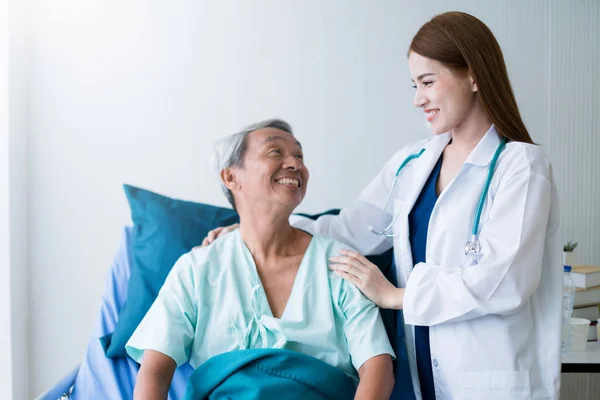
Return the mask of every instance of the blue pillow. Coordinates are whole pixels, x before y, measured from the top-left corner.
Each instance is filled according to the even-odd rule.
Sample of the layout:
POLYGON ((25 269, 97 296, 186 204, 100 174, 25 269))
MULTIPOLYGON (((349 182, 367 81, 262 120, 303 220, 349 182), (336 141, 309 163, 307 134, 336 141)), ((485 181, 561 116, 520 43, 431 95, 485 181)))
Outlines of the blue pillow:
POLYGON ((151 306, 171 269, 179 257, 201 243, 210 229, 239 222, 238 214, 232 209, 173 199, 145 190, 124 184, 124 190, 130 206, 132 218, 134 224, 131 248, 133 262, 128 286, 127 299, 119 315, 117 325, 113 333, 100 338, 105 354, 111 358, 126 356, 125 345, 151 306))

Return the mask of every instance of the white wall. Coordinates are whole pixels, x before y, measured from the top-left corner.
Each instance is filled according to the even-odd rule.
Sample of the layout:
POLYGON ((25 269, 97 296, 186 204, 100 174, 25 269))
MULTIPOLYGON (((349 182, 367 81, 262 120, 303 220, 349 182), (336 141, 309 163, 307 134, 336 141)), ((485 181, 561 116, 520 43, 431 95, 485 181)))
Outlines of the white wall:
POLYGON ((9 172, 9 114, 8 110, 9 98, 8 55, 9 50, 8 19, 8 1, 0 0, 0 7, 0 327, 7 327, 0 330, 0 388, 11 400, 13 392, 12 377, 12 362, 11 345, 12 341, 11 326, 11 298, 10 275, 10 228, 9 217, 10 213, 9 190, 10 185, 9 172))
POLYGON ((10 256, 11 274, 10 278, 11 290, 11 313, 13 392, 14 399, 27 399, 29 390, 29 306, 28 279, 29 275, 28 260, 28 199, 27 195, 28 181, 27 94, 27 73, 28 69, 27 56, 27 31, 26 2, 21 0, 9 1, 9 65, 9 128, 10 214, 10 256))
POLYGON ((408 1, 236 1, 207 1, 151 2, 139 0, 30 0, 29 24, 31 39, 28 67, 29 192, 30 396, 41 391, 80 361, 97 311, 103 284, 123 224, 129 221, 128 208, 120 187, 124 181, 172 196, 225 205, 215 176, 209 167, 211 143, 255 120, 276 116, 290 120, 303 144, 311 174, 310 189, 301 211, 315 211, 348 205, 392 153, 407 142, 426 135, 421 112, 411 107, 412 91, 406 63, 406 48, 418 27, 435 14, 455 8, 478 15, 495 32, 504 51, 516 95, 533 138, 542 144, 554 162, 558 185, 565 204, 563 220, 568 237, 580 240, 582 261, 600 263, 597 191, 599 162, 593 151, 599 151, 598 74, 598 46, 600 11, 596 1, 508 1, 481 4, 477 1, 430 1, 421 5, 408 1), (585 178, 580 192, 575 192, 573 176, 585 178))
POLYGON ((0 182, 0 386, 0 390, 6 398, 24 399, 28 396, 27 352, 28 340, 28 329, 27 282, 28 272, 26 248, 27 244, 27 204, 26 199, 27 171, 26 124, 25 49, 24 42, 25 38, 24 11, 23 4, 6 1, 0 1, 0 182))
POLYGON ((552 8, 549 18, 547 36, 552 44, 548 50, 543 83, 547 94, 544 99, 546 111, 543 115, 546 134, 538 138, 547 150, 552 160, 562 200, 562 223, 565 239, 580 241, 576 251, 580 261, 600 266, 600 156, 600 61, 600 2, 596 0, 588 0, 576 2, 560 1, 558 6, 552 8))

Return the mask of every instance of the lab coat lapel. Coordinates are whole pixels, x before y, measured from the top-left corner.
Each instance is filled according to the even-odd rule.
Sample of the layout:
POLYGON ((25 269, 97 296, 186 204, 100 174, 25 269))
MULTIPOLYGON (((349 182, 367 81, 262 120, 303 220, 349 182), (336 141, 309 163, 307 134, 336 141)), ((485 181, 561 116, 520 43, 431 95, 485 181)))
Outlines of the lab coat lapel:
MULTIPOLYGON (((408 193, 405 199, 404 209, 406 210, 402 218, 396 231, 408 233, 408 217, 436 163, 451 138, 451 134, 447 133, 436 136, 425 145, 425 151, 420 158, 415 161, 413 179, 408 193)), ((408 234, 399 234, 397 238, 399 248, 404 250, 401 258, 397 256, 396 265, 400 264, 400 268, 403 274, 403 279, 398 280, 405 283, 413 267, 412 257, 410 255, 410 243, 408 234)))
POLYGON ((435 137, 426 144, 425 151, 419 159, 415 162, 414 171, 414 178, 412 182, 410 190, 405 199, 406 204, 405 206, 409 213, 412 209, 433 169, 444 149, 450 140, 450 134, 443 134, 435 137))
MULTIPOLYGON (((487 173, 487 169, 501 140, 500 136, 497 133, 493 124, 488 131, 483 137, 472 151, 464 163, 469 164, 481 170, 484 175, 487 173)), ((466 189, 460 185, 461 176, 465 173, 464 168, 461 168, 455 178, 451 181, 447 187, 440 195, 432 212, 429 225, 429 232, 427 244, 427 248, 430 248, 429 238, 434 230, 439 234, 448 230, 454 230, 456 233, 456 227, 449 225, 453 222, 453 218, 438 218, 437 207, 444 202, 446 197, 450 194, 450 191, 459 189, 462 193, 466 189), (456 187, 457 183, 460 186, 456 187)))

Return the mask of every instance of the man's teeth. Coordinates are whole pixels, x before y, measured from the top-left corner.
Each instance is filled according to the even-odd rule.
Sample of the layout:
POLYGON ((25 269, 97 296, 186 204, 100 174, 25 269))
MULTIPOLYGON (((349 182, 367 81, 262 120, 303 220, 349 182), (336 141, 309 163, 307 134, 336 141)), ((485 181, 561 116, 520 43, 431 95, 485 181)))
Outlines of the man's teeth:
POLYGON ((277 183, 283 185, 293 185, 297 187, 299 186, 299 181, 294 179, 283 178, 285 179, 281 179, 277 180, 277 183))

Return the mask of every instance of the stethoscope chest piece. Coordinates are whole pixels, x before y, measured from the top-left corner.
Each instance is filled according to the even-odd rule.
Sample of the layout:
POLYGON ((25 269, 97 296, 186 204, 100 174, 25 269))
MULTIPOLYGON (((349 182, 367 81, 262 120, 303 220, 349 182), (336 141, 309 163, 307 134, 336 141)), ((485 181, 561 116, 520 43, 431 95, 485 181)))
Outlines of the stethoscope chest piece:
POLYGON ((466 242, 465 249, 465 255, 470 256, 478 256, 480 252, 481 248, 480 242, 474 234, 471 240, 466 242))

